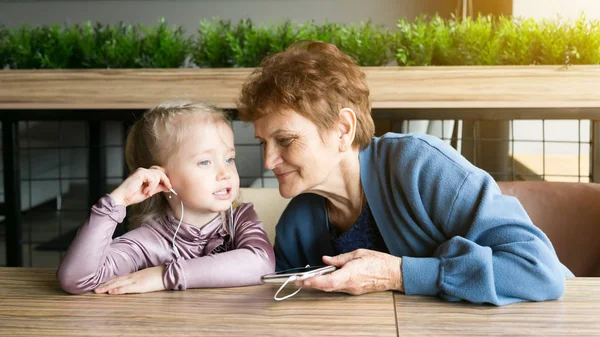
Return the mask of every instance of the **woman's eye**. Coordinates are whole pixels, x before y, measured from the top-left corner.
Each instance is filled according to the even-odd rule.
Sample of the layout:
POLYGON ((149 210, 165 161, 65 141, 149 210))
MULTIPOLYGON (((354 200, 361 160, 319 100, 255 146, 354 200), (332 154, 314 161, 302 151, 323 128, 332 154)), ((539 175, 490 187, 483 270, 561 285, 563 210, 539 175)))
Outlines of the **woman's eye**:
POLYGON ((210 161, 208 160, 203 160, 205 161, 201 161, 197 164, 204 166, 211 164, 210 163, 210 161))
POLYGON ((235 158, 232 157, 232 158, 227 159, 226 161, 227 163, 231 163, 235 162, 235 158))
POLYGON ((293 138, 289 137, 291 138, 283 138, 278 140, 279 144, 283 145, 284 146, 288 145, 292 142, 293 138))

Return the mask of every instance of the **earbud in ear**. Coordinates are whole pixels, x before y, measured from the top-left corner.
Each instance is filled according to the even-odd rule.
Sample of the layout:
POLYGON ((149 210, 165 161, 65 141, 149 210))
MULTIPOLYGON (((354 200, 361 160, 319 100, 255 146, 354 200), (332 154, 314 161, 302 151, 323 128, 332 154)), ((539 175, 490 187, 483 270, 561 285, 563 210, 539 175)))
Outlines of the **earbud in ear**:
POLYGON ((169 188, 169 191, 176 195, 178 195, 172 187, 170 190, 169 188))

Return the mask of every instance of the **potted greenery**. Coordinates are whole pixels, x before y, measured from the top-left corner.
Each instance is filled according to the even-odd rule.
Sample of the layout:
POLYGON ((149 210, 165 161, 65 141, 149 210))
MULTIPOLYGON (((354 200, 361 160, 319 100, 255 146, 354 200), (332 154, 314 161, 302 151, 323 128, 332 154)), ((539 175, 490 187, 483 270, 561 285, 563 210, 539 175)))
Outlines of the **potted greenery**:
MULTIPOLYGON (((264 56, 284 49, 292 42, 301 39, 315 39, 334 43, 364 67, 374 92, 374 107, 382 101, 381 107, 416 107, 402 102, 424 102, 426 98, 409 96, 418 93, 440 92, 432 84, 462 89, 461 77, 502 76, 507 69, 494 67, 508 65, 524 67, 510 68, 513 73, 522 71, 530 76, 548 77, 548 71, 538 67, 539 75, 532 74, 531 65, 554 65, 551 71, 564 67, 582 64, 595 65, 600 63, 600 23, 582 17, 575 22, 565 23, 559 20, 541 21, 503 17, 496 18, 484 16, 463 19, 434 17, 420 17, 411 22, 399 19, 397 32, 366 22, 356 25, 284 22, 266 25, 257 25, 246 19, 236 23, 215 19, 202 21, 196 33, 187 36, 181 27, 169 27, 163 19, 154 27, 147 28, 141 25, 107 25, 86 23, 79 25, 7 28, 0 26, 0 67, 11 70, 0 72, 0 81, 27 81, 30 85, 29 75, 36 81, 51 81, 38 84, 51 91, 53 75, 64 79, 75 78, 88 81, 81 69, 93 69, 93 74, 115 74, 114 69, 141 69, 116 72, 127 76, 102 77, 112 80, 115 87, 132 91, 139 98, 138 105, 146 98, 158 99, 154 90, 144 97, 143 85, 136 85, 136 81, 143 82, 153 81, 167 89, 173 84, 173 92, 165 91, 167 96, 179 89, 192 98, 210 99, 212 91, 206 96, 177 85, 190 85, 179 74, 196 81, 209 81, 214 92, 220 85, 226 93, 232 86, 238 86, 264 56), (437 72, 440 79, 454 76, 460 78, 454 82, 434 81, 437 72), (457 66, 484 66, 466 70, 457 66), (425 70, 420 66, 439 66, 425 70), (155 77, 138 74, 160 74, 155 77), (483 75, 473 75, 474 70, 483 75), (220 81, 232 77, 236 79, 220 81)), ((27 103, 36 98, 24 93, 22 99, 4 85, 0 92, 0 108, 15 107, 17 102, 27 103)), ((466 90, 454 90, 456 107, 470 107, 465 103, 476 99, 466 90)), ((564 79, 561 75, 550 79, 560 85, 564 79)), ((229 97, 216 99, 220 103, 234 100, 229 97)), ((74 93, 82 82, 73 81, 74 93)), ((557 94, 552 92, 546 95, 553 100, 557 94)), ((69 92, 68 88, 60 87, 60 93, 69 92)), ((570 82, 573 86, 581 82, 574 79, 570 82)), ((83 101, 86 93, 77 92, 83 101)), ((498 80, 498 85, 503 86, 508 83, 498 80)), ((531 84, 531 91, 540 89, 531 84)), ((89 93, 95 97, 103 92, 89 93)), ((43 97, 52 96, 49 90, 43 97)), ((147 101, 148 107, 156 102, 147 101)), ((63 107, 70 107, 66 101, 63 107)))

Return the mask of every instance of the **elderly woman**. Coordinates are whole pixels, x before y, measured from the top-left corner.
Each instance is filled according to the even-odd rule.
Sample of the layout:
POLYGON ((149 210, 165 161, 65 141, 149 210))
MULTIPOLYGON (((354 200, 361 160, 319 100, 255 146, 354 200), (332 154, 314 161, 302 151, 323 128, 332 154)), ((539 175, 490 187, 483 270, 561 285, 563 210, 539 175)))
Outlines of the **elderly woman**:
POLYGON ((368 88, 364 74, 352 60, 331 44, 303 41, 265 59, 244 84, 238 105, 240 119, 254 123, 255 135, 264 147, 265 167, 272 170, 278 179, 280 195, 292 199, 278 222, 275 243, 276 265, 278 270, 309 265, 333 265, 339 268, 336 272, 303 281, 300 285, 326 291, 338 291, 353 294, 392 290, 418 295, 436 295, 451 301, 459 300, 500 305, 526 300, 539 301, 557 299, 564 293, 565 276, 573 276, 559 261, 549 240, 532 222, 519 202, 513 197, 503 196, 492 177, 473 165, 440 139, 425 135, 388 133, 382 137, 375 137, 368 88))

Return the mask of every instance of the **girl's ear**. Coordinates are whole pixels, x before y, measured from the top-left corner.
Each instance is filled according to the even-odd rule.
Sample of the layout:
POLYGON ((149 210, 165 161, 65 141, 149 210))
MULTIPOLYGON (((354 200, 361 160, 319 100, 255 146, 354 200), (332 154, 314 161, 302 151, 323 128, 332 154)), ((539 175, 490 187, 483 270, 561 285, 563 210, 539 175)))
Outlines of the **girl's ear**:
POLYGON ((344 108, 340 110, 339 115, 338 130, 339 128, 339 143, 340 151, 344 152, 348 149, 350 149, 354 140, 356 131, 356 121, 357 123, 356 113, 350 108, 344 108))
POLYGON ((166 169, 163 167, 158 165, 154 165, 149 168, 150 169, 154 169, 159 170, 164 173, 166 174, 166 169))

